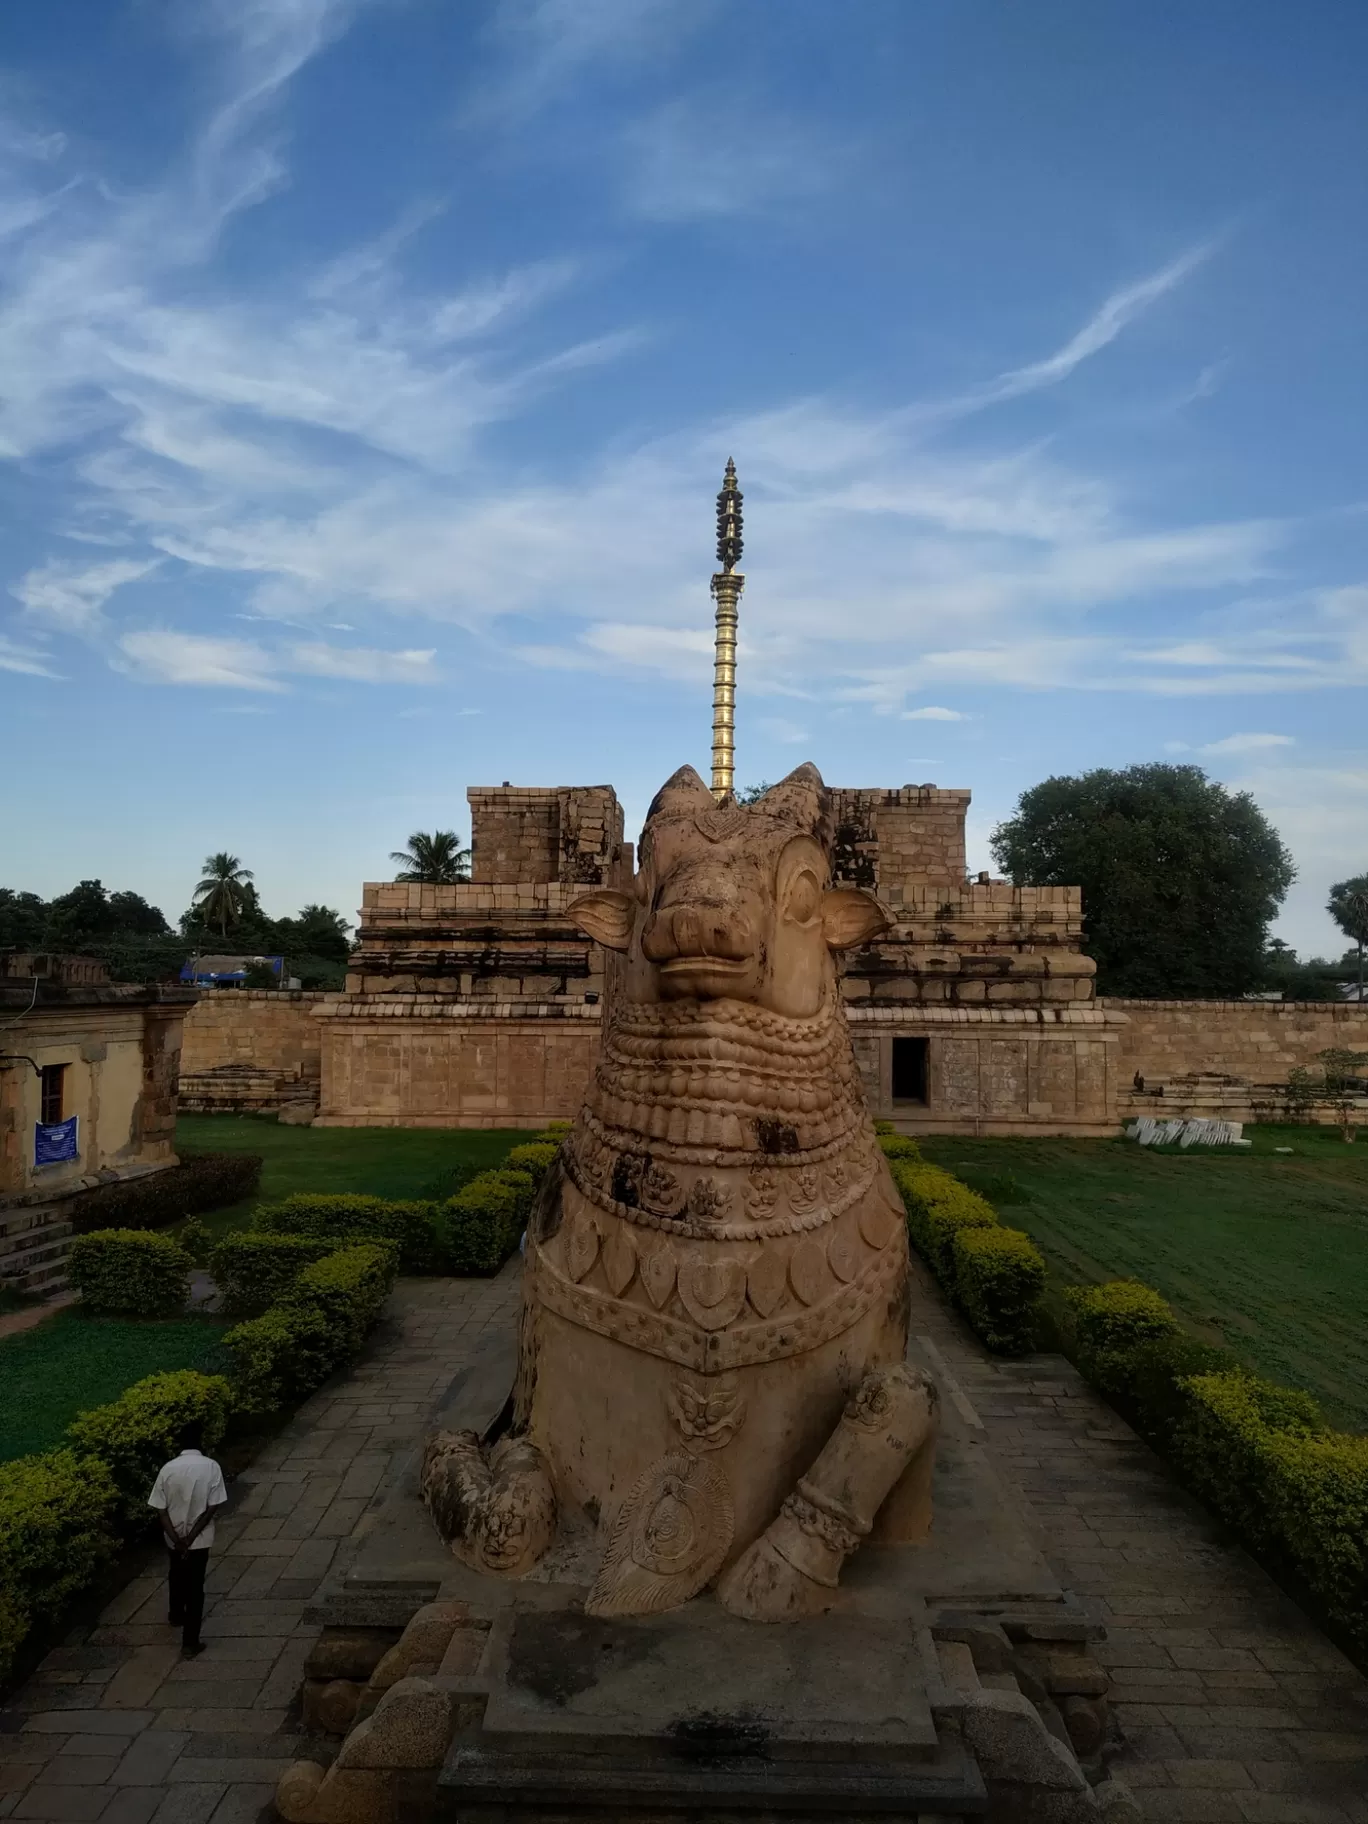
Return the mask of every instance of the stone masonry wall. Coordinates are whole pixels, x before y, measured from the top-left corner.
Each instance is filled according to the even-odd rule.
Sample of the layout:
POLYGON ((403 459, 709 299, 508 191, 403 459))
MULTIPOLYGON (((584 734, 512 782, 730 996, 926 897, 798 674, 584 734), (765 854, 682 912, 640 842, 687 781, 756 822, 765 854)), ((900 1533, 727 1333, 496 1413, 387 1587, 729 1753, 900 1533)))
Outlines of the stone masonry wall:
POLYGON ((204 993, 186 1017, 180 1063, 182 1075, 198 1074, 230 1065, 247 1065, 316 1083, 321 1075, 321 1043, 318 1022, 313 1018, 315 1006, 339 996, 308 991, 221 990, 204 993))
POLYGON ((1148 1080, 1208 1073, 1238 1077, 1256 1085, 1283 1084, 1293 1066, 1314 1066, 1317 1051, 1333 1047, 1368 1051, 1368 1004, 1235 1001, 1184 1002, 1106 998, 1096 1003, 1104 1010, 1124 1014, 1128 1023, 1120 1029, 1120 1071, 1127 1084, 1137 1071, 1148 1080))
POLYGON ((606 883, 623 839, 623 815, 611 786, 525 788, 469 788, 472 831, 471 880, 478 885, 574 882, 582 886, 606 883))
POLYGON ((600 1008, 582 1002, 559 1005, 542 1001, 462 1002, 435 995, 341 997, 321 1009, 318 1024, 323 1040, 323 1095, 317 1125, 335 1126, 539 1127, 550 1119, 572 1120, 578 1111, 599 1048, 600 1008))
POLYGON ((834 866, 835 878, 883 892, 886 886, 911 881, 934 887, 964 885, 966 871, 964 821, 971 794, 966 790, 910 785, 895 789, 832 788, 836 830, 834 866))

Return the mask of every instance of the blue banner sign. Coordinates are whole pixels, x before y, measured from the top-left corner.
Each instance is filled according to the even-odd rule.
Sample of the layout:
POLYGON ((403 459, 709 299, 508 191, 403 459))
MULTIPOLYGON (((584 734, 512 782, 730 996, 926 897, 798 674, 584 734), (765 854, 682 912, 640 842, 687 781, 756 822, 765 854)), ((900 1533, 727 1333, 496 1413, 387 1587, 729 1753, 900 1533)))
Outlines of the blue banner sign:
POLYGON ((78 1159, 78 1116, 72 1116, 62 1122, 53 1124, 37 1124, 35 1129, 34 1164, 39 1167, 74 1161, 78 1159))

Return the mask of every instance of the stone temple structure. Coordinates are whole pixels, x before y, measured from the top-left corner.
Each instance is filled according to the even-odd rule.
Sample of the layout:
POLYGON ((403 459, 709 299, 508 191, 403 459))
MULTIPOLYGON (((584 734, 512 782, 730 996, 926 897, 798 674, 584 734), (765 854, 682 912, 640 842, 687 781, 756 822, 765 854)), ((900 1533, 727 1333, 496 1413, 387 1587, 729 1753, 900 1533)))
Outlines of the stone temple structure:
MULTIPOLYGON (((471 789, 472 879, 454 886, 366 885, 346 993, 316 1002, 323 1125, 535 1125, 576 1114, 597 1052, 614 966, 567 914, 585 888, 629 882, 634 864, 619 802, 610 786, 535 788, 471 789)), ((833 880, 874 893, 892 916, 890 927, 843 966, 839 983, 870 1108, 908 1131, 1095 1134, 1116 1132, 1118 1093, 1130 1076, 1116 1061, 1126 1016, 1100 1008, 1093 997, 1094 964, 1081 952, 1082 914, 1078 888, 1019 887, 966 873, 964 824, 970 793, 927 785, 831 789, 833 880)))

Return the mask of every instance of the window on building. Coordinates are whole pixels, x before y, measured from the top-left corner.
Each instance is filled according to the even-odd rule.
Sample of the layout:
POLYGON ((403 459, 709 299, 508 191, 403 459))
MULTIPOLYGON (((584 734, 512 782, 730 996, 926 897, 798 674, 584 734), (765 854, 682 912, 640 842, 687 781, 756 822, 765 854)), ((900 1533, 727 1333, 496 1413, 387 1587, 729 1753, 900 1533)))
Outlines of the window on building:
POLYGON ((65 1119, 65 1105, 64 1082, 67 1066, 60 1064, 41 1066, 40 1076, 41 1100, 40 1120, 42 1125, 57 1125, 65 1119))
POLYGON ((928 1082, 929 1040, 924 1037, 895 1037, 892 1041, 892 1098, 894 1102, 915 1102, 924 1104, 928 1102, 928 1082))

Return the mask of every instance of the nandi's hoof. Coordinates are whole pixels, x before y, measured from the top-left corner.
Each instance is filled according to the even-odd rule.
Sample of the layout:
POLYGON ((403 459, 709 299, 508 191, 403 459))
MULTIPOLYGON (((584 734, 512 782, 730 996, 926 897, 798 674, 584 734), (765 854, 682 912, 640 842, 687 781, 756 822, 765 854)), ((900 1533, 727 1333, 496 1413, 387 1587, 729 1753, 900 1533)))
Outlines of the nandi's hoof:
POLYGON ((937 1411, 937 1391, 928 1374, 901 1364, 872 1371, 865 1376, 811 1470, 800 1481, 764 1534, 740 1556, 719 1582, 718 1596, 724 1607, 745 1619, 778 1622, 818 1613, 832 1606, 842 1564, 869 1533, 882 1504, 920 1450, 932 1448, 937 1411))
POLYGON ((455 1554, 474 1569, 514 1576, 524 1574, 536 1564, 556 1534, 557 1512, 555 1492, 542 1455, 531 1443, 519 1438, 503 1438, 486 1453, 474 1432, 438 1431, 427 1441, 421 1473, 421 1491, 439 1532, 455 1554))

